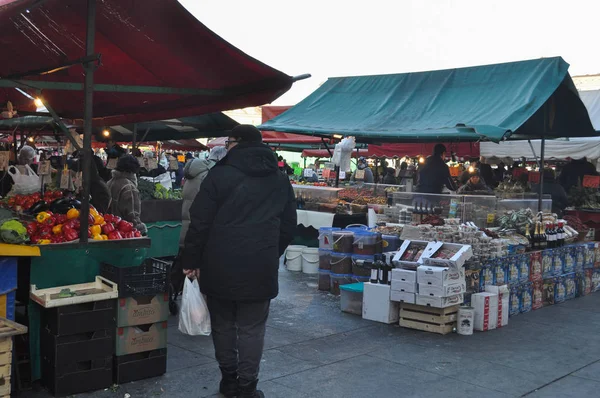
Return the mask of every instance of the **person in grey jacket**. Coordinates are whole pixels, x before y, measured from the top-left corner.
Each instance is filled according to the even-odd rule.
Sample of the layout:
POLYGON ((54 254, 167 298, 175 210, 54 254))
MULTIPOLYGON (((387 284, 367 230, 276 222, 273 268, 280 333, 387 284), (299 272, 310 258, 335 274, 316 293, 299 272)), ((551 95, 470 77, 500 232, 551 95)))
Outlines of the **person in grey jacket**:
POLYGON ((140 166, 138 160, 131 155, 123 155, 118 161, 116 169, 112 171, 112 178, 108 183, 108 187, 111 194, 110 212, 114 215, 121 217, 122 219, 133 223, 134 227, 144 235, 148 234, 146 226, 140 219, 141 209, 141 202, 138 188, 136 172, 139 172, 140 166))
POLYGON ((211 150, 208 159, 193 159, 187 162, 184 168, 184 176, 185 180, 182 192, 183 203, 182 206, 182 227, 180 235, 179 247, 183 249, 185 237, 189 228, 190 220, 190 215, 189 210, 200 189, 201 185, 211 168, 227 154, 227 149, 224 147, 216 147, 211 150))

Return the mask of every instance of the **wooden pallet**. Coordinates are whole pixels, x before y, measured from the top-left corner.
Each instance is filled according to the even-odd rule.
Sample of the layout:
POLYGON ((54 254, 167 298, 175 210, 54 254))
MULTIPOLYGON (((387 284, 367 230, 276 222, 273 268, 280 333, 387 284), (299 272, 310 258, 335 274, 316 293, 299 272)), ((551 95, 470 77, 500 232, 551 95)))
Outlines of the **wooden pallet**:
POLYGON ((11 377, 12 355, 12 342, 13 336, 27 333, 27 327, 0 317, 0 397, 9 397, 11 393, 11 377))
POLYGON ((456 326, 458 305, 445 308, 436 308, 405 303, 401 303, 399 326, 413 329, 440 334, 444 335, 452 332, 456 326))
POLYGON ((0 344, 4 343, 4 338, 12 337, 13 336, 27 333, 27 327, 19 324, 15 322, 9 320, 5 318, 0 317, 0 344))

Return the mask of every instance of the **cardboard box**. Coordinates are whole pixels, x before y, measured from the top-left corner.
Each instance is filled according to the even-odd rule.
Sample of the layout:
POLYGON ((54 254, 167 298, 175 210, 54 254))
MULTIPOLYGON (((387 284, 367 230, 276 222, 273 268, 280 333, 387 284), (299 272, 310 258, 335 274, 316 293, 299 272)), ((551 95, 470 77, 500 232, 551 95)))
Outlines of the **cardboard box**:
POLYGON ((415 304, 416 302, 416 297, 415 293, 400 292, 400 291, 391 290, 391 293, 390 297, 391 301, 398 302, 402 302, 406 303, 415 304))
POLYGON ((142 296, 138 297, 122 298, 118 300, 117 317, 117 326, 120 327, 142 325, 164 321, 168 320, 169 314, 169 298, 168 293, 152 296, 142 296))
POLYGON ((438 286, 442 286, 465 282, 465 272, 463 267, 457 270, 445 267, 441 267, 421 265, 417 270, 417 282, 420 284, 424 284, 438 286))
POLYGON ((116 350, 115 355, 118 356, 166 348, 167 342, 167 321, 152 324, 117 328, 116 345, 116 350))
POLYGON ((415 270, 397 269, 393 269, 392 272, 392 281, 397 280, 397 281, 408 282, 417 282, 417 273, 415 270))
POLYGON ((464 295, 462 294, 457 295, 448 297, 441 297, 423 296, 417 293, 416 298, 416 304, 426 306, 437 308, 444 308, 456 305, 462 304, 464 300, 464 295))
POLYGON ((433 242, 414 240, 404 240, 404 241, 399 250, 392 260, 392 264, 396 267, 412 270, 415 270, 419 265, 423 264, 423 256, 427 249, 427 247, 433 242), (402 258, 406 252, 408 250, 414 247, 415 245, 423 248, 423 252, 419 258, 415 261, 410 261, 402 260, 402 258))
POLYGON ((500 286, 486 286, 485 291, 494 294, 498 296, 498 314, 497 327, 499 328, 508 325, 510 301, 510 291, 507 285, 500 286))
POLYGON ((498 316, 498 295, 493 293, 485 292, 477 293, 471 295, 471 305, 474 309, 474 329, 480 331, 492 330, 497 328, 498 316))
POLYGON ((369 282, 364 283, 363 300, 363 319, 390 324, 398 322, 399 318, 399 303, 390 301, 391 292, 391 288, 389 285, 375 284, 369 282))
POLYGON ((419 294, 423 296, 444 297, 454 296, 458 294, 466 293, 466 284, 464 280, 463 281, 455 284, 447 285, 443 286, 423 284, 419 284, 419 294))
POLYGON ((456 270, 464 266, 462 265, 473 256, 473 252, 471 246, 469 245, 454 244, 450 243, 435 242, 428 246, 422 258, 423 265, 434 265, 446 267, 450 267, 456 270), (438 258, 434 258, 437 252, 445 249, 449 249, 456 252, 453 256, 447 259, 438 258))
POLYGON ((405 282, 394 280, 392 278, 391 285, 391 289, 396 291, 410 293, 416 293, 418 292, 417 287, 417 283, 415 282, 405 282))

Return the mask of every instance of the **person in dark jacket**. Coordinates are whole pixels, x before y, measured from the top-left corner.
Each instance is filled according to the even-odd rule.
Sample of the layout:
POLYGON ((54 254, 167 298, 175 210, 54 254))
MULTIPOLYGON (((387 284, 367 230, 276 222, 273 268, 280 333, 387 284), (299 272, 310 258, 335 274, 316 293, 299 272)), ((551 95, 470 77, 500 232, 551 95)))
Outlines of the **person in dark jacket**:
POLYGON ((480 169, 475 169, 470 173, 470 177, 467 183, 459 188, 457 192, 458 194, 467 195, 471 194, 474 195, 486 195, 493 194, 492 189, 488 186, 485 183, 481 177, 480 169))
POLYGON ((444 161, 446 147, 442 144, 437 144, 434 148, 433 154, 426 159, 424 166, 419 169, 419 184, 417 188, 417 192, 435 194, 441 194, 445 185, 450 191, 456 191, 457 187, 450 174, 449 168, 444 161))
POLYGON ((487 164, 485 157, 481 156, 479 163, 479 167, 480 175, 484 182, 488 187, 495 188, 497 185, 493 170, 491 165, 487 164))
POLYGON ((373 173, 371 169, 368 165, 367 160, 363 157, 359 157, 357 164, 357 168, 354 172, 351 177, 351 181, 354 182, 374 183, 374 177, 373 173))
POLYGON ((397 183, 395 175, 395 169, 390 167, 386 168, 386 173, 383 179, 383 184, 394 185, 398 184, 397 183))
POLYGON ((577 186, 581 183, 585 175, 598 175, 597 171, 593 164, 587 161, 585 157, 581 159, 574 159, 564 167, 559 177, 559 183, 564 189, 564 191, 568 193, 572 187, 577 186))
POLYGON ((215 355, 222 373, 220 392, 227 397, 263 397, 262 392, 256 390, 270 301, 278 295, 278 277, 279 259, 292 239, 297 225, 295 195, 287 176, 279 171, 277 158, 268 146, 263 144, 260 131, 253 126, 239 125, 233 129, 227 142, 229 152, 206 176, 190 209, 190 225, 185 239, 182 257, 184 273, 190 278, 199 277, 200 289, 206 296, 211 319, 215 355))
MULTIPOLYGON (((556 180, 554 171, 549 168, 544 169, 543 190, 543 194, 551 195, 552 203, 552 212, 558 215, 558 217, 562 217, 564 209, 568 206, 568 199, 567 194, 562 186, 556 180)), ((532 192, 539 193, 539 184, 532 184, 532 192)))
POLYGON ((108 182, 108 186, 111 196, 110 213, 132 223, 143 235, 147 235, 147 227, 141 220, 141 202, 138 188, 137 177, 140 167, 138 160, 131 155, 123 155, 118 161, 116 169, 112 171, 113 178, 108 182))
MULTIPOLYGON (((104 167, 102 160, 98 156, 93 155, 91 164, 90 185, 90 203, 98 212, 103 213, 108 212, 111 200, 111 195, 107 184, 101 176, 99 172, 99 167, 104 167)), ((76 172, 82 172, 82 156, 78 153, 76 153, 77 156, 71 164, 70 168, 76 172)))

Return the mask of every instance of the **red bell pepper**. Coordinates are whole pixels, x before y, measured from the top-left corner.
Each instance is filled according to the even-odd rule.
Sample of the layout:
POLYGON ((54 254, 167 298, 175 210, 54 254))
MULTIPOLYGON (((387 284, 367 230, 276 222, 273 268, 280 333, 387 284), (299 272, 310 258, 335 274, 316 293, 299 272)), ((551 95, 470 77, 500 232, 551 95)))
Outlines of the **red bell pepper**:
POLYGON ((63 232, 63 234, 65 241, 69 242, 72 241, 77 240, 79 236, 78 235, 77 231, 76 231, 72 229, 67 229, 67 230, 63 232))
POLYGON ((141 237, 142 237, 142 236, 141 232, 136 229, 133 230, 134 236, 134 237, 138 238, 141 237))
POLYGON ((115 231, 114 225, 112 223, 108 222, 106 224, 102 226, 102 232, 107 235, 111 234, 110 233, 115 231))
POLYGON ((108 239, 111 240, 119 240, 124 238, 122 236, 118 231, 114 230, 108 234, 108 239))
POLYGON ((36 234, 38 230, 37 225, 39 225, 35 222, 29 222, 26 227, 28 235, 31 237, 35 235, 37 235, 36 234))
POLYGON ((133 229, 133 224, 127 221, 123 220, 121 220, 117 225, 118 230, 122 233, 127 232, 131 232, 133 229))

